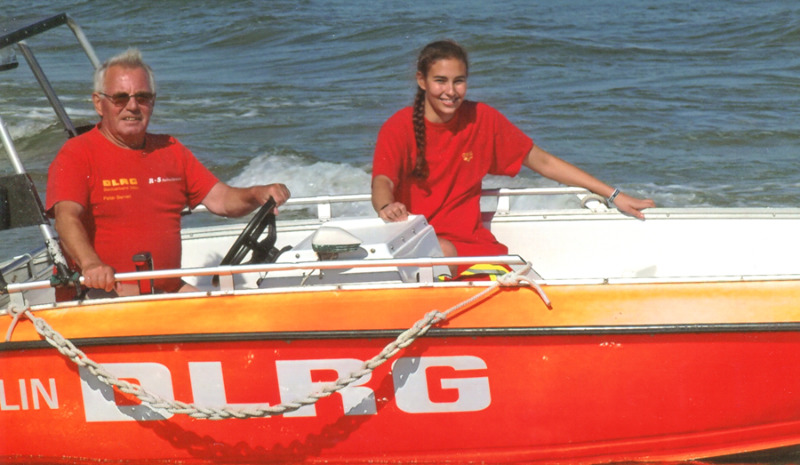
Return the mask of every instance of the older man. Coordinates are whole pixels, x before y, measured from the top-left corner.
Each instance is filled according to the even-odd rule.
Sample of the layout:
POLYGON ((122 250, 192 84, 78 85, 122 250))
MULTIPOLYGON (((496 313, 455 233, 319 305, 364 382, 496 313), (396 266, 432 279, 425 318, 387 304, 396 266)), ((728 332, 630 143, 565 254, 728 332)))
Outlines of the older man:
MULTIPOLYGON (((246 215, 272 198, 281 206, 291 195, 284 184, 274 184, 237 188, 221 182, 184 146, 172 136, 147 133, 156 98, 154 74, 135 48, 107 60, 95 73, 93 102, 101 121, 89 131, 66 142, 50 166, 47 190, 47 210, 55 219, 55 226, 65 251, 82 272, 85 286, 126 295, 139 293, 135 283, 115 283, 115 272, 134 271, 133 255, 146 250, 152 254, 154 266, 159 269, 179 268, 181 263, 180 213, 187 205, 193 208, 202 203, 214 214, 230 217, 246 215)), ((167 292, 192 289, 179 279, 156 280, 155 289, 167 292)))

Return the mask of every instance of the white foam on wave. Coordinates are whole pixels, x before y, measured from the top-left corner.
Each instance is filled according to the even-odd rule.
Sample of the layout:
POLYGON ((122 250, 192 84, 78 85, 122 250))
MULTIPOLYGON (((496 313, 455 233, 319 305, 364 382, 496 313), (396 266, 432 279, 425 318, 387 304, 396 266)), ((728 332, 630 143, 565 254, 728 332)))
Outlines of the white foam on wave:
POLYGON ((85 108, 72 108, 70 107, 66 109, 67 112, 73 120, 84 119, 94 119, 92 120, 100 119, 90 101, 85 108))
MULTIPOLYGON (((286 184, 294 198, 327 195, 362 194, 370 192, 371 175, 364 169, 347 164, 322 161, 310 162, 296 155, 286 155, 264 154, 251 160, 241 173, 229 181, 231 185, 240 187, 260 184, 281 183, 286 184)), ((336 208, 339 215, 364 214, 372 211, 369 202, 344 205, 336 208)))
MULTIPOLYGON (((14 116, 4 120, 12 140, 16 140, 36 136, 55 126, 61 126, 52 108, 48 107, 34 107, 36 108, 15 109, 11 107, 9 114, 14 116)), ((74 108, 68 107, 66 111, 73 123, 77 125, 84 121, 98 118, 93 108, 74 108)))
POLYGON ((52 121, 27 119, 20 121, 11 123, 6 125, 7 128, 12 140, 17 140, 34 136, 41 133, 47 129, 52 125, 52 121))

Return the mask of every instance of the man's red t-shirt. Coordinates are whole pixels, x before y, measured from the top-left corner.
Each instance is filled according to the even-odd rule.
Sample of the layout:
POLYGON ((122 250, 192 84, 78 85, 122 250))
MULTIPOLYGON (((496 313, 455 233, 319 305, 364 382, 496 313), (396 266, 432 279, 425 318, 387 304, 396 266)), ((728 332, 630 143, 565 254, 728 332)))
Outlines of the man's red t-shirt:
POLYGON ((427 179, 411 177, 417 154, 411 106, 400 110, 383 125, 379 133, 373 160, 373 177, 384 174, 393 182, 395 199, 404 204, 411 213, 424 215, 440 237, 450 240, 455 246, 460 256, 503 255, 509 251, 483 225, 481 220, 480 199, 483 177, 488 174, 514 176, 519 172, 522 162, 533 146, 533 141, 499 112, 488 105, 465 100, 454 117, 447 123, 437 124, 426 121, 426 158, 431 172, 427 179))
MULTIPOLYGON (((155 269, 178 269, 181 265, 180 213, 187 205, 193 208, 201 202, 219 179, 201 164, 187 148, 171 136, 147 134, 145 150, 126 149, 113 144, 95 127, 90 132, 66 141, 49 168, 46 209, 52 215, 52 208, 57 202, 67 200, 77 202, 86 209, 82 219, 92 244, 102 260, 119 272, 135 271, 132 255, 146 251, 151 252, 155 269)), ((180 279, 155 281, 156 288, 172 292, 180 286, 180 279)))

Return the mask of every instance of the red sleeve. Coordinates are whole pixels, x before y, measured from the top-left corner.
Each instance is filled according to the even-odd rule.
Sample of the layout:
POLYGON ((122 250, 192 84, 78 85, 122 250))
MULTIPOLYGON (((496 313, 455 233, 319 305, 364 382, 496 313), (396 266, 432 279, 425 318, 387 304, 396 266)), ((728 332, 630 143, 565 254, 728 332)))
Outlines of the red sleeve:
POLYGON ((413 126, 411 118, 411 107, 398 111, 384 123, 379 132, 373 157, 373 168, 372 177, 374 178, 379 175, 387 176, 397 187, 400 183, 400 179, 404 178, 406 171, 410 169, 415 150, 415 141, 413 135, 413 126))
POLYGON ((523 162, 533 147, 533 140, 498 111, 486 105, 479 103, 487 112, 494 128, 495 157, 489 173, 495 175, 516 176, 521 168, 523 162))

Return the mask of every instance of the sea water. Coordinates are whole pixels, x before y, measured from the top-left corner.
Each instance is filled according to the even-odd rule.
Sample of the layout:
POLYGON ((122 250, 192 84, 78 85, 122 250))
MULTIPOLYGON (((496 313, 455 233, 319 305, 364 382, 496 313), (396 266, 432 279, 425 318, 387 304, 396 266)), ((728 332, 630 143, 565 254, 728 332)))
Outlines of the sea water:
MULTIPOLYGON (((138 47, 157 73, 158 97, 150 130, 175 135, 223 180, 235 185, 284 182, 296 196, 369 192, 372 150, 380 125, 397 110, 411 103, 415 89, 414 62, 418 52, 427 42, 449 37, 465 45, 471 56, 468 98, 491 104, 533 138, 538 145, 634 195, 653 198, 661 207, 788 207, 798 205, 800 118, 800 3, 783 1, 618 0, 383 2, 350 0, 222 1, 149 0, 123 3, 110 0, 28 0, 2 3, 0 23, 68 12, 83 28, 102 60, 129 47, 138 47)), ((44 197, 47 167, 66 136, 20 55, 20 67, 0 73, 0 114, 12 134, 23 162, 44 197)), ((91 66, 75 47, 71 32, 64 26, 28 42, 77 125, 97 122, 91 102, 91 66)), ((4 257, 39 239, 37 228, 0 233, 0 251, 4 257)), ((516 178, 489 178, 485 187, 551 186, 555 183, 526 170, 516 178)), ((0 173, 11 172, 11 165, 1 156, 0 173)))

